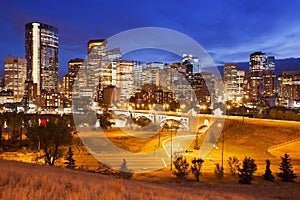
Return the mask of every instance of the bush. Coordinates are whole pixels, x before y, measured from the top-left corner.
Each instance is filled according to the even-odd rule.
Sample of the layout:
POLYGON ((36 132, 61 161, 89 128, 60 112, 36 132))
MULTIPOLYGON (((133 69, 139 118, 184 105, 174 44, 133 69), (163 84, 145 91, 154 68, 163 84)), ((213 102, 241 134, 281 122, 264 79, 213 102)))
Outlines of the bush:
POLYGON ((240 162, 236 156, 232 156, 234 157, 229 157, 228 163, 228 167, 231 174, 235 176, 237 172, 238 168, 240 164, 240 162))
POLYGON ((198 182, 201 174, 201 170, 202 164, 204 161, 203 159, 199 158, 198 159, 194 158, 192 161, 193 166, 192 164, 191 168, 192 172, 197 182, 198 182))
POLYGON ((282 157, 281 158, 281 163, 279 168, 281 172, 276 175, 282 180, 280 181, 289 182, 294 182, 294 179, 297 177, 295 173, 294 175, 293 168, 291 163, 291 159, 287 153, 284 153, 286 154, 282 157))
POLYGON ((173 163, 176 169, 176 171, 174 171, 174 175, 175 174, 177 178, 183 179, 187 177, 190 171, 189 170, 189 165, 186 160, 186 158, 184 158, 181 156, 177 158, 173 163))
POLYGON ((254 159, 253 159, 249 157, 245 157, 242 164, 242 168, 238 167, 238 171, 239 183, 246 184, 251 184, 251 182, 253 179, 253 173, 257 170, 257 166, 254 162, 254 159))

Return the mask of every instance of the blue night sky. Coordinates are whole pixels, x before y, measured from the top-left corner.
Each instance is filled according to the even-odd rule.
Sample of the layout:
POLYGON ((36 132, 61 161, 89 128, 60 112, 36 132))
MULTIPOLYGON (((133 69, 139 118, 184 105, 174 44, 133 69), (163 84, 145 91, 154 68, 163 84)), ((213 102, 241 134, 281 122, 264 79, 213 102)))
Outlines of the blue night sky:
MULTIPOLYGON (((244 1, 234 0, 189 0, 181 1, 177 0, 169 1, 158 0, 146 1, 138 0, 122 1, 106 0, 72 1, 54 0, 50 1, 14 0, 2 0, 0 4, 0 60, 4 64, 4 57, 9 56, 24 57, 24 27, 26 23, 36 21, 53 25, 59 28, 59 75, 61 76, 67 72, 67 63, 71 58, 86 58, 88 40, 98 38, 107 38, 120 32, 139 27, 161 27, 171 29, 183 33, 197 41, 207 51, 217 64, 232 62, 248 61, 250 52, 262 51, 269 55, 274 55, 277 59, 295 57, 300 57, 300 1, 268 0, 264 1, 258 0, 244 1)), ((166 55, 165 60, 172 60, 172 55, 166 55)))

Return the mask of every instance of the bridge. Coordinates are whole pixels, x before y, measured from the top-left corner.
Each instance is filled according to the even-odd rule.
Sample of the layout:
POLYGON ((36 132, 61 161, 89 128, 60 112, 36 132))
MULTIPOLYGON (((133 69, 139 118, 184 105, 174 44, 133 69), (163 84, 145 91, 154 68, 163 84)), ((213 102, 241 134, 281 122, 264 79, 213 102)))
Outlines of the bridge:
POLYGON ((128 118, 130 117, 134 119, 136 119, 140 117, 145 117, 150 120, 153 124, 157 124, 161 126, 162 127, 166 120, 171 119, 178 121, 181 121, 181 125, 180 129, 189 131, 190 116, 187 114, 182 114, 175 112, 168 112, 154 111, 136 110, 132 111, 118 110, 114 110, 114 114, 115 118, 116 126, 121 127, 125 127, 128 118))

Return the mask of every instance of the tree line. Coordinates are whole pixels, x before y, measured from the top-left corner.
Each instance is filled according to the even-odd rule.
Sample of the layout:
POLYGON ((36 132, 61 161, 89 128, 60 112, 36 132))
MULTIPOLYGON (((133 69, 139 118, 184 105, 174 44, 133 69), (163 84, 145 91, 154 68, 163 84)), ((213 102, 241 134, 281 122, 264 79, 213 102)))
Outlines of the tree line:
POLYGON ((37 114, 27 115, 23 113, 18 113, 14 112, 8 113, 9 112, 0 114, 0 151, 9 152, 13 152, 17 151, 21 149, 25 149, 29 151, 34 151, 41 152, 41 158, 43 158, 46 164, 50 165, 54 165, 57 160, 62 157, 65 150, 64 148, 71 145, 73 140, 71 132, 74 126, 73 121, 71 116, 49 115, 44 115, 42 116, 37 114))
MULTIPOLYGON (((238 182, 242 184, 250 184, 253 180, 253 176, 257 169, 257 165, 255 164, 255 160, 250 157, 245 157, 242 162, 237 159, 237 157, 230 157, 228 160, 228 168, 231 175, 238 177, 238 182)), ((201 168, 204 160, 200 158, 195 158, 191 160, 192 165, 189 168, 190 165, 184 156, 179 156, 173 163, 176 169, 174 172, 174 175, 181 180, 187 178, 191 171, 197 182, 200 180, 201 172, 201 168)), ((281 162, 279 166, 280 172, 276 174, 280 181, 287 182, 293 182, 297 177, 294 172, 293 168, 289 154, 285 153, 281 158, 281 162)), ((270 168, 271 162, 267 158, 266 162, 266 166, 265 171, 263 175, 263 179, 269 181, 275 181, 275 178, 270 168)), ((215 177, 218 179, 222 179, 224 176, 224 169, 218 164, 216 164, 215 173, 215 177)))

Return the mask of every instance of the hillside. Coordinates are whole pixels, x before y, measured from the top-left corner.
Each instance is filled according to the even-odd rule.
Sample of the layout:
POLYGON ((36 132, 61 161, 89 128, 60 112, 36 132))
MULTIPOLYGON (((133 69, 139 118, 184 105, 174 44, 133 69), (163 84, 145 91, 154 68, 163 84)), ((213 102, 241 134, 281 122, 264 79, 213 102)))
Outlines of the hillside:
POLYGON ((0 160, 0 199, 16 199, 20 200, 25 199, 82 199, 109 199, 113 200, 124 199, 162 199, 166 200, 171 199, 182 199, 186 200, 191 199, 245 199, 249 200, 254 199, 296 199, 300 196, 299 183, 270 183, 266 182, 258 184, 248 185, 242 185, 235 183, 225 183, 217 182, 199 183, 188 181, 179 183, 175 182, 149 182, 134 180, 125 180, 97 174, 58 168, 48 166, 28 164, 14 161, 8 161, 0 160))

